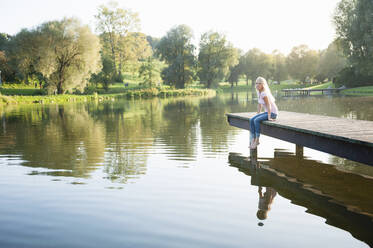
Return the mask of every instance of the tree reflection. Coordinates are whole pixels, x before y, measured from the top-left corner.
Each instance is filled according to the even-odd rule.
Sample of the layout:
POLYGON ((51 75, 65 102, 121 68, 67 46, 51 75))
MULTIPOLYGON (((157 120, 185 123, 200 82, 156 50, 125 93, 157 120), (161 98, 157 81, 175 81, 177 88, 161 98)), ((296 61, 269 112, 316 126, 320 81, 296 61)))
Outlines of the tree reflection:
POLYGON ((5 117, 5 121, 2 126, 2 132, 7 134, 1 137, 4 140, 12 136, 12 144, 1 150, 1 154, 18 154, 22 156, 24 166, 51 169, 43 174, 79 177, 87 177, 92 170, 102 161, 104 149, 103 127, 92 120, 85 109, 78 105, 72 106, 59 106, 55 105, 49 107, 43 106, 19 108, 9 112, 4 113, 5 117))

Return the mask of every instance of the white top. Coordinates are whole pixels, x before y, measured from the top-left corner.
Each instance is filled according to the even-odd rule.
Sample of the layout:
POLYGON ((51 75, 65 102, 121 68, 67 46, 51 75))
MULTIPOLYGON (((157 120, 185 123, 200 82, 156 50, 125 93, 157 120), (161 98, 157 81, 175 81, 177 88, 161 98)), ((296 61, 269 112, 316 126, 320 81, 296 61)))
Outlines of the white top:
MULTIPOLYGON (((267 107, 264 100, 264 97, 267 96, 266 92, 264 91, 260 92, 259 93, 258 103, 262 105, 263 107, 264 105, 265 112, 268 112, 267 107)), ((271 113, 273 113, 277 115, 278 113, 278 109, 276 104, 275 103, 274 101, 273 103, 269 97, 267 97, 269 102, 271 106, 271 113)))

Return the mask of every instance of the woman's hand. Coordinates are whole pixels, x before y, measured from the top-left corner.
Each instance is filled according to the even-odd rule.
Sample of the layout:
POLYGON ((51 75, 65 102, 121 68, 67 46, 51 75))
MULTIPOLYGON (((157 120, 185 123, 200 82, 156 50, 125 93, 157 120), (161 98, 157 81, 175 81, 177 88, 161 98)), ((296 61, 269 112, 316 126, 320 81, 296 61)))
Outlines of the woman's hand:
POLYGON ((277 120, 270 117, 268 117, 268 121, 274 121, 277 120))

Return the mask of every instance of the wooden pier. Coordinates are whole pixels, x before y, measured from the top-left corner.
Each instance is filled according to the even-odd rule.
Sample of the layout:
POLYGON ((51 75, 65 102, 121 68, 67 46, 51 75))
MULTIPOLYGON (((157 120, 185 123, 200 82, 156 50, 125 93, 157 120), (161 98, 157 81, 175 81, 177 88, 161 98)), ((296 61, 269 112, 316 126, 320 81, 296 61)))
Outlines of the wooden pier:
MULTIPOLYGON (((303 147, 307 147, 348 159, 373 166, 373 121, 368 121, 356 120, 333 117, 292 112, 280 111, 278 120, 274 121, 265 121, 261 123, 261 133, 265 135, 296 144, 297 154, 302 154, 303 147)), ((257 113, 228 113, 227 118, 230 125, 243 129, 250 130, 249 124, 250 118, 257 113)))
POLYGON ((321 92, 322 96, 324 94, 339 94, 341 90, 346 89, 344 88, 331 88, 327 89, 284 89, 281 91, 285 93, 285 96, 289 96, 298 95, 309 96, 314 92, 321 92))

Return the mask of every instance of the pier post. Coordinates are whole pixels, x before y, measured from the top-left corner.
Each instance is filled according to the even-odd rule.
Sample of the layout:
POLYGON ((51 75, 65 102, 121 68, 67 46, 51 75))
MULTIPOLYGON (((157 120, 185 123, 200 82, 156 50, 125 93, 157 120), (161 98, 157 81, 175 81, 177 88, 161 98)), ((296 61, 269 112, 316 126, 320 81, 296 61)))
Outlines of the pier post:
POLYGON ((252 166, 256 166, 257 164, 257 148, 253 149, 250 149, 250 161, 252 166))
POLYGON ((303 146, 297 145, 296 146, 296 150, 295 148, 296 152, 295 150, 296 157, 302 158, 304 153, 303 152, 304 148, 303 150, 303 146))

